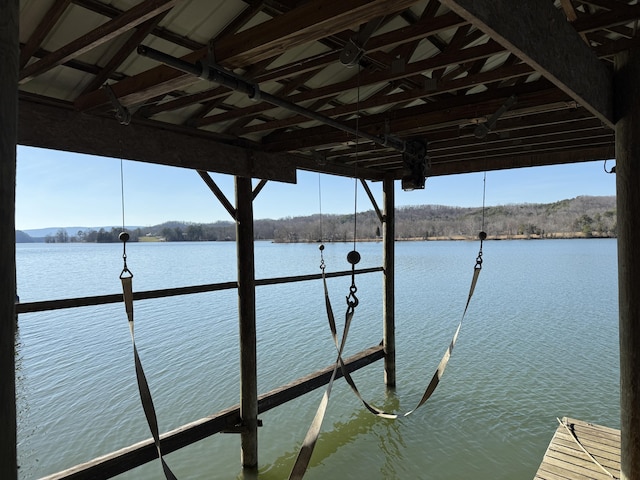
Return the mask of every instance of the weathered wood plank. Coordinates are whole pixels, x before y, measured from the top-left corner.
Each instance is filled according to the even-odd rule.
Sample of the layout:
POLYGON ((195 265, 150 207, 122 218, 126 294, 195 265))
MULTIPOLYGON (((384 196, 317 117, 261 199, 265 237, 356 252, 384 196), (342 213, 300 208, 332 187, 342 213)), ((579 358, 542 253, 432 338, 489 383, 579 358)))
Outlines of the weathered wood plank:
POLYGON ((567 21, 562 12, 554 7, 553 2, 534 0, 522 0, 518 5, 517 15, 506 15, 514 9, 511 0, 440 0, 459 15, 472 23, 514 54, 533 67, 562 90, 598 117, 610 128, 614 126, 613 103, 613 85, 612 74, 605 64, 599 61, 592 50, 585 44, 576 31, 567 21))
MULTIPOLYGON (((620 434, 612 435, 605 432, 599 432, 591 430, 577 429, 577 428, 573 431, 582 441, 595 443, 604 447, 608 447, 615 448, 619 446, 620 438, 620 434)), ((572 437, 565 429, 565 432, 559 432, 558 435, 563 436, 572 437)))
POLYGON ((383 321, 383 343, 385 350, 384 379, 385 383, 388 387, 396 387, 396 358, 395 305, 395 181, 388 175, 383 182, 383 200, 384 204, 383 227, 383 262, 384 266, 383 285, 383 310, 384 314, 383 321))
MULTIPOLYGON (((152 438, 95 459, 91 461, 45 477, 40 480, 93 480, 110 478, 144 464, 157 458, 157 452, 152 438)), ((214 415, 193 422, 161 435, 163 453, 167 454, 237 425, 240 421, 240 406, 236 405, 221 411, 214 415)), ((333 364, 323 369, 262 395, 258 399, 258 413, 262 413, 303 395, 327 384, 333 371, 333 364)), ((383 346, 377 345, 344 360, 350 373, 384 358, 383 346)), ((336 378, 342 377, 340 368, 336 374, 336 378)))
POLYGON ((637 272, 640 267, 640 258, 638 247, 640 240, 640 188, 640 134, 640 107, 640 47, 636 47, 628 51, 617 55, 615 60, 616 124, 616 177, 618 236, 619 331, 620 345, 620 401, 621 409, 622 479, 640 479, 640 297, 638 293, 640 286, 637 272))
POLYGON ((559 473, 563 471, 570 479, 611 480, 611 477, 601 470, 592 467, 585 462, 584 465, 576 461, 574 457, 570 459, 558 459, 551 457, 547 457, 545 463, 555 472, 559 473))
POLYGON ((601 145, 592 147, 578 148, 562 151, 557 150, 531 153, 522 152, 502 157, 486 158, 479 152, 477 158, 439 164, 434 162, 429 175, 434 176, 477 172, 515 168, 537 166, 556 165, 588 161, 611 159, 613 155, 613 149, 611 145, 601 145))
MULTIPOLYGON (((30 313, 62 309, 118 303, 123 301, 122 293, 96 296, 19 303, 15 306, 17 314, 30 313)), ((134 292, 133 297, 135 301, 149 299, 217 291, 237 288, 237 281, 182 287, 134 292)), ((277 277, 265 279, 256 279, 256 286, 262 286, 313 280, 318 280, 322 279, 322 274, 310 274, 297 276, 277 277)), ((326 278, 333 278, 352 275, 352 270, 330 272, 326 273, 326 278)), ((371 267, 364 269, 355 269, 356 275, 383 271, 383 267, 371 267)))
MULTIPOLYGON (((589 463, 589 466, 595 466, 592 462, 576 456, 575 444, 573 445, 567 444, 561 445, 557 438, 553 446, 550 446, 548 452, 549 456, 559 459, 572 457, 576 459, 576 461, 589 463)), ((611 454, 604 456, 603 453, 607 454, 609 452, 596 451, 596 449, 591 447, 586 449, 599 460, 599 462, 606 468, 610 468, 618 470, 620 469, 619 455, 615 458, 611 458, 611 454)))
POLYGON ((47 105, 20 99, 18 140, 19 144, 38 147, 167 165, 291 183, 296 183, 295 157, 285 154, 272 154, 228 145, 218 141, 215 135, 176 126, 167 128, 164 124, 150 120, 135 119, 127 126, 121 125, 113 118, 82 114, 74 110, 68 105, 47 105))
POLYGON ((258 465, 258 411, 257 346, 254 241, 253 224, 253 209, 252 186, 251 178, 235 177, 236 232, 238 294, 239 343, 240 347, 240 415, 243 427, 241 434, 241 463, 243 468, 256 469, 258 465))
MULTIPOLYGON (((595 442, 593 443, 582 441, 583 444, 594 456, 612 461, 619 461, 620 456, 619 445, 617 447, 602 445, 595 442)), ((559 431, 554 437, 553 444, 548 447, 551 449, 561 449, 566 448, 575 449, 576 445, 575 440, 568 435, 561 435, 559 431)))
POLYGON ((18 103, 19 37, 19 0, 0 0, 0 226, 0 311, 0 478, 8 480, 18 479, 17 466, 17 449, 15 370, 15 330, 16 326, 15 307, 16 284, 15 257, 15 203, 16 157, 18 103))
POLYGON ((590 479, 601 480, 610 480, 612 475, 619 479, 620 469, 620 432, 614 429, 588 423, 578 420, 564 418, 563 422, 576 434, 579 444, 564 425, 559 425, 552 439, 536 474, 536 478, 543 480, 585 480, 590 479), (581 446, 590 454, 585 453, 581 446))

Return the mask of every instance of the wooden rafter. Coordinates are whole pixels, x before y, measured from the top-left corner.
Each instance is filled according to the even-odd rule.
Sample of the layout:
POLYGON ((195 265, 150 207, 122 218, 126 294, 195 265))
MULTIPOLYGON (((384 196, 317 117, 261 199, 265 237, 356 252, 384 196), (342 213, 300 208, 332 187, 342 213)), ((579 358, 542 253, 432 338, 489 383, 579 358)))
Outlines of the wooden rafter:
MULTIPOLYGON (((118 97, 121 104, 127 106, 144 102, 155 97, 161 99, 169 92, 189 86, 199 80, 168 67, 162 65, 125 80, 124 84, 120 82, 112 85, 113 93, 118 97), (123 95, 121 91, 127 88, 133 92, 129 95, 123 95)), ((226 36, 230 36, 252 19, 262 9, 262 2, 258 2, 244 10, 242 14, 224 28, 213 40, 226 36)), ((76 109, 85 110, 102 106, 109 101, 104 92, 99 89, 91 92, 86 92, 75 101, 76 109)), ((207 56, 210 52, 209 46, 203 46, 182 58, 187 61, 194 62, 207 56)))
MULTIPOLYGON (((230 68, 247 66, 260 60, 274 57, 292 47, 310 42, 349 28, 386 13, 399 11, 417 2, 419 0, 372 0, 314 0, 283 15, 264 23, 236 34, 220 38, 214 45, 216 61, 222 65, 230 68)), ((123 105, 140 103, 161 93, 165 93, 194 83, 199 80, 166 66, 159 66, 113 85, 113 91, 123 105)), ((98 90, 79 97, 75 103, 78 110, 89 110, 106 104, 108 100, 102 91, 98 90)), ((201 49, 182 57, 185 61, 194 62, 203 58, 207 53, 206 49, 201 49)))
MULTIPOLYGON (((187 37, 175 33, 168 28, 157 26, 152 30, 151 34, 156 37, 186 49, 194 50, 205 47, 203 44, 187 37)), ((101 0, 72 0, 75 5, 102 16, 112 19, 117 18, 125 12, 115 7, 113 3, 109 4, 105 3, 101 0)))
MULTIPOLYGON (((310 0, 254 0, 233 6, 237 14, 210 41, 202 40, 202 31, 185 34, 168 20, 159 25, 160 15, 124 30, 112 57, 93 65, 77 56, 63 62, 68 69, 58 80, 76 77, 84 90, 73 105, 103 121, 113 120, 106 112, 112 108, 100 86, 109 81, 124 105, 145 105, 134 113, 135 125, 171 132, 235 145, 239 148, 260 149, 276 152, 299 152, 286 158, 294 166, 352 175, 355 161, 362 176, 380 176, 382 171, 402 174, 402 156, 391 149, 362 142, 356 159, 350 136, 269 104, 238 102, 239 96, 226 87, 192 85, 199 80, 162 65, 132 76, 121 66, 126 58, 136 63, 130 52, 149 35, 192 52, 185 57, 191 64, 213 52, 214 60, 256 83, 265 91, 344 123, 353 123, 353 115, 359 111, 360 128, 375 136, 389 132, 400 137, 419 136, 427 138, 434 161, 447 149, 446 158, 470 156, 475 145, 493 159, 512 152, 524 161, 518 142, 546 157, 545 144, 569 151, 559 138, 587 145, 590 140, 578 126, 593 123, 593 142, 610 142, 610 137, 598 131, 595 111, 579 108, 585 103, 547 82, 537 82, 541 69, 505 44, 494 41, 495 34, 478 27, 477 21, 446 8, 447 1, 463 4, 469 0, 425 0, 409 9, 390 0, 310 0), (358 35, 359 28, 383 13, 385 21, 368 37, 358 76, 355 69, 340 72, 340 81, 325 78, 339 61, 341 51, 348 40, 358 35), (518 105, 505 114, 483 141, 472 136, 476 124, 484 122, 505 100, 510 92, 518 95, 518 105), (314 11, 320 22, 339 11, 339 22, 312 25, 305 14, 314 11), (314 166, 308 149, 324 152, 327 164, 314 166), (360 87, 366 93, 357 100, 344 101, 360 87), (541 132, 548 132, 548 142, 534 138, 541 132), (379 11, 361 14, 373 4, 379 11), (573 113, 580 122, 570 125, 573 113), (398 57, 405 60, 399 69, 398 57)), ((640 36, 635 34, 634 24, 640 17, 640 6, 613 0, 560 0, 553 9, 576 41, 578 34, 589 41, 583 47, 609 66, 615 54, 638 45, 640 36)), ((113 22, 130 13, 102 0, 51 0, 46 6, 48 18, 30 12, 32 20, 21 52, 28 68, 58 52, 45 50, 55 43, 65 5, 73 3, 76 15, 86 10, 113 22)), ((505 21, 522 21, 533 11, 501 15, 505 21)), ((184 19, 196 12, 191 5, 174 13, 184 19)), ((488 0, 473 1, 474 8, 484 8, 488 0)), ((574 56, 573 43, 560 46, 574 56)), ((36 81, 23 90, 39 91, 36 81)), ((507 5, 507 0, 498 0, 497 5, 507 5)))
POLYGON ((21 48, 20 57, 20 69, 24 68, 34 54, 40 47, 42 42, 52 29, 70 4, 71 0, 56 0, 45 14, 44 14, 40 23, 31 35, 25 45, 21 48))
POLYGON ((495 40, 534 68, 577 101, 591 111, 610 127, 613 128, 613 102, 612 76, 609 70, 584 43, 559 11, 549 2, 542 2, 535 0, 524 0, 520 6, 518 15, 507 18, 501 14, 513 6, 508 0, 441 0, 444 4, 488 34, 495 40))
POLYGON ((572 0, 560 0, 560 3, 563 10, 564 11, 568 21, 570 22, 574 22, 578 17, 577 13, 574 6, 572 2, 572 0))
MULTIPOLYGON (((408 64, 403 72, 394 72, 392 69, 373 73, 365 78, 359 79, 355 76, 347 80, 291 96, 290 100, 297 103, 324 98, 349 90, 385 82, 389 82, 425 72, 435 68, 439 68, 457 64, 462 61, 469 61, 488 57, 504 49, 499 45, 492 42, 449 54, 443 54, 424 60, 408 64)), ((259 104, 213 116, 207 117, 193 124, 196 126, 203 126, 231 119, 272 109, 272 105, 259 104)))
MULTIPOLYGON (((387 127, 396 135, 409 135, 447 126, 458 125, 465 122, 473 123, 475 119, 481 119, 494 113, 509 96, 504 89, 472 95, 451 97, 447 100, 396 110, 392 116, 386 113, 366 116, 359 120, 360 127, 372 134, 382 134, 387 127)), ((322 145, 344 143, 353 139, 346 134, 326 126, 305 128, 303 137, 296 131, 280 133, 271 137, 270 142, 263 145, 270 151, 304 150, 322 145)), ((543 81, 535 84, 526 84, 513 88, 511 93, 518 92, 518 103, 514 111, 524 111, 530 108, 548 104, 553 105, 559 102, 565 103, 571 98, 562 92, 555 89, 549 89, 548 83, 543 81)))
MULTIPOLYGON (((326 115, 332 117, 354 113, 360 108, 365 109, 388 106, 403 102, 408 102, 422 98, 426 98, 444 93, 456 91, 463 88, 492 81, 509 79, 528 75, 533 71, 527 64, 520 64, 480 73, 441 83, 437 88, 431 91, 410 90, 398 93, 386 95, 377 95, 361 101, 357 104, 347 104, 322 111, 326 115)), ((243 133, 248 133, 287 127, 309 121, 303 116, 293 116, 286 118, 244 128, 243 133)))
POLYGON ((123 46, 116 52, 102 69, 100 73, 85 87, 84 92, 92 91, 101 87, 124 61, 134 52, 138 45, 153 31, 168 12, 167 10, 153 18, 148 20, 139 26, 130 36, 123 46))
POLYGON ((24 83, 32 78, 45 72, 71 59, 76 58, 84 53, 105 43, 140 24, 171 8, 181 0, 145 0, 144 2, 132 8, 115 19, 108 22, 64 46, 47 56, 22 69, 19 82, 24 83))

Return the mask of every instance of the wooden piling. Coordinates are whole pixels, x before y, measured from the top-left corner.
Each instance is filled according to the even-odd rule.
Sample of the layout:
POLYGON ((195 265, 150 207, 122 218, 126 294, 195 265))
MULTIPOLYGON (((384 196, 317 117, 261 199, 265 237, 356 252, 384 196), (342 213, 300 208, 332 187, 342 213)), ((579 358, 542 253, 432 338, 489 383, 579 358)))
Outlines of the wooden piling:
POLYGON ((0 477, 4 480, 17 480, 17 473, 15 371, 15 330, 16 326, 15 309, 16 290, 15 267, 15 193, 18 96, 19 48, 18 24, 19 0, 0 0, 0 170, 0 286, 0 366, 0 445, 0 477))
POLYGON ((252 193, 252 183, 250 178, 236 177, 235 183, 238 283, 239 328, 240 346, 240 415, 242 420, 241 443, 241 460, 243 468, 252 469, 258 468, 258 426, 257 349, 255 299, 255 280, 252 193))
POLYGON ((395 387, 396 383, 395 308, 395 272, 394 268, 395 258, 395 211, 394 179, 387 175, 383 182, 384 199, 383 250, 383 266, 384 270, 383 285, 383 307, 384 311, 383 330, 383 342, 385 355, 384 368, 384 382, 389 387, 395 387))
POLYGON ((618 235, 618 272, 619 306, 621 431, 621 480, 640 480, 640 294, 640 227, 640 134, 640 47, 616 55, 615 66, 616 160, 617 213, 618 235))

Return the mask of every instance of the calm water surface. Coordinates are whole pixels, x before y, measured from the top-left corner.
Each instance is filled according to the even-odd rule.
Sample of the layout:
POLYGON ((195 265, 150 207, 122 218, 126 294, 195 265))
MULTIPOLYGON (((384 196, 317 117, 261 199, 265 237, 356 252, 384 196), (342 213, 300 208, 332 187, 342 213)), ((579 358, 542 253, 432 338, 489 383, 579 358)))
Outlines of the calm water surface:
MULTIPOLYGON (((568 416, 619 428, 619 407, 616 240, 486 241, 484 248, 484 267, 449 366, 435 395, 414 415, 396 421, 380 420, 363 410, 344 382, 336 383, 307 479, 531 479, 557 425, 556 417, 568 416)), ((122 304, 21 315, 18 334, 19 458, 21 479, 39 478, 150 437, 137 394, 128 326, 122 304)), ((239 403, 237 299, 235 290, 136 302, 136 339, 153 394, 162 432, 239 403)), ((478 248, 477 242, 407 242, 396 244, 396 302, 398 386, 392 393, 383 386, 381 361, 353 374, 362 392, 373 403, 388 410, 409 411, 419 399, 450 340, 462 313, 478 248)), ((257 288, 257 309, 259 390, 260 394, 332 363, 335 353, 326 319, 321 280, 257 288)), ((118 293, 122 258, 122 245, 72 244, 17 244, 18 289, 22 302, 118 293)), ((144 243, 128 245, 128 265, 134 274, 134 290, 147 290, 236 280, 235 243, 144 243)), ((323 392, 318 390, 261 416, 264 424, 259 433, 260 480, 286 478, 323 392)), ((166 457, 179 479, 244 479, 239 463, 239 435, 219 434, 166 457)), ((359 300, 347 347, 347 356, 379 343, 382 335, 382 274, 373 272, 356 278, 359 300)), ((256 243, 256 278, 319 273, 318 245, 256 243)), ((325 252, 327 271, 348 270, 346 256, 352 244, 327 244, 325 252)), ((328 280, 337 320, 342 320, 350 278, 328 280)), ((382 244, 358 244, 363 267, 382 265, 382 244)), ((160 467, 154 462, 117 478, 161 479, 160 467)))

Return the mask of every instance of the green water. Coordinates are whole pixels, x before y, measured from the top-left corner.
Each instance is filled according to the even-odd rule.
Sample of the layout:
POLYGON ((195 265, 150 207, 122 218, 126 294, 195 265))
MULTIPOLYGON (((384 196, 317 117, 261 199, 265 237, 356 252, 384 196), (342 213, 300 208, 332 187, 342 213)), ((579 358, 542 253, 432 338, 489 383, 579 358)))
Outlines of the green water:
MULTIPOLYGON (((364 410, 343 381, 337 381, 306 479, 499 479, 532 478, 557 425, 556 417, 568 416, 619 428, 616 240, 486 241, 484 248, 484 266, 459 339, 441 383, 433 397, 412 416, 394 421, 377 419, 364 410)), ((137 395, 128 327, 122 304, 21 315, 18 340, 19 442, 20 479, 39 478, 150 437, 137 395)), ((237 404, 239 395, 237 311, 236 291, 217 292, 136 302, 136 339, 153 394, 162 432, 237 404)), ((392 392, 384 388, 380 361, 353 374, 367 400, 388 410, 405 411, 414 407, 444 352, 462 314, 478 249, 477 242, 405 242, 396 244, 396 304, 398 387, 392 392)), ((259 393, 263 393, 332 363, 335 353, 326 319, 321 281, 257 287, 257 308, 259 393)), ((17 244, 18 290, 23 302, 118 292, 122 250, 120 245, 67 245, 17 244)), ((128 247, 128 265, 134 273, 134 290, 146 290, 235 280, 235 244, 234 243, 133 244, 128 247)), ((261 416, 264 424, 259 433, 260 480, 286 478, 321 397, 322 388, 261 416)), ((221 433, 166 457, 179 479, 218 479, 257 478, 241 472, 239 436, 221 433)), ((359 301, 349 339, 346 356, 379 343, 382 335, 382 273, 357 276, 359 301)), ((256 278, 318 273, 320 260, 317 245, 256 243, 256 278)), ((346 255, 353 244, 328 244, 324 254, 328 271, 347 270, 346 255)), ((336 318, 341 323, 350 278, 329 279, 336 318)), ((358 244, 363 268, 382 265, 382 244, 358 244)), ((161 479, 160 466, 155 461, 118 478, 161 479)))

